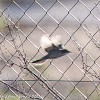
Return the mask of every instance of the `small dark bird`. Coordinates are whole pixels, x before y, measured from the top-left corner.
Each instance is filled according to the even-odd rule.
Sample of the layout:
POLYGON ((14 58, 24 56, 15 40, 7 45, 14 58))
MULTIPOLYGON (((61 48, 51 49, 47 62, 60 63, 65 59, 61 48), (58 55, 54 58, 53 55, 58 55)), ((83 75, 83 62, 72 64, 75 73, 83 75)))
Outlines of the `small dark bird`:
POLYGON ((53 59, 58 58, 67 54, 68 53, 70 53, 70 51, 67 51, 69 50, 63 48, 60 39, 61 41, 61 37, 58 35, 55 36, 50 39, 49 38, 49 37, 43 35, 41 38, 40 43, 43 49, 44 47, 45 50, 48 54, 39 59, 32 62, 33 63, 42 63, 48 59, 53 59))

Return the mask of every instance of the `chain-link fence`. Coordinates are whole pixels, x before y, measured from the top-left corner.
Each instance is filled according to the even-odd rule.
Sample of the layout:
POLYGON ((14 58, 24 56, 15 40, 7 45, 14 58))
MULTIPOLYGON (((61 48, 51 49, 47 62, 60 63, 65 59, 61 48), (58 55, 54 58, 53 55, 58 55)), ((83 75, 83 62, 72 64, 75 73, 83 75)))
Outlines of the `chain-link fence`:
POLYGON ((99 52, 100 44, 100 31, 99 27, 100 23, 100 1, 96 0, 12 0, 6 1, 8 0, 2 0, 0 3, 0 96, 1 100, 28 100, 26 99, 33 100, 40 99, 47 100, 100 100, 100 50, 99 52), (72 53, 56 59, 50 60, 41 65, 32 64, 31 62, 42 57, 44 55, 46 55, 46 53, 41 47, 39 43, 40 39, 42 35, 48 35, 51 37, 57 35, 61 35, 62 39, 62 43, 64 47, 71 51, 72 53))

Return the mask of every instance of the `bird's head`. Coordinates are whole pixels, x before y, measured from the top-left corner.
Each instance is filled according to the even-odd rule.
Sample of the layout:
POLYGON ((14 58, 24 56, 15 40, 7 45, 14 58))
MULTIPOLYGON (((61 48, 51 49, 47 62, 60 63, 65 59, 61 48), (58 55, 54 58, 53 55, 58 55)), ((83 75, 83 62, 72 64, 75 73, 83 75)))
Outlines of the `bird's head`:
POLYGON ((62 53, 65 54, 70 53, 72 52, 66 49, 62 49, 62 53))

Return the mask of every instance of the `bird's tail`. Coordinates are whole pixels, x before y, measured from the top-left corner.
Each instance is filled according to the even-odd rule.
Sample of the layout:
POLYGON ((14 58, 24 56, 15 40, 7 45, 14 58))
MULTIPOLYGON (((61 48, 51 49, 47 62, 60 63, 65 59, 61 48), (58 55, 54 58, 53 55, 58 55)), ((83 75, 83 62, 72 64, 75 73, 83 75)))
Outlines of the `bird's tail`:
POLYGON ((37 60, 36 60, 31 63, 43 63, 48 59, 42 58, 37 60))

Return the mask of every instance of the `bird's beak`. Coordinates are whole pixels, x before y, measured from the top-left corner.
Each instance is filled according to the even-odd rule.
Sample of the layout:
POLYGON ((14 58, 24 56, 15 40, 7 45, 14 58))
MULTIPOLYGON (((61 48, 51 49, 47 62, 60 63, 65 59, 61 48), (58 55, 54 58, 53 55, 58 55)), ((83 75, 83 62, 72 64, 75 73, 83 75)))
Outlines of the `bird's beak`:
POLYGON ((70 50, 69 53, 72 53, 70 50))

